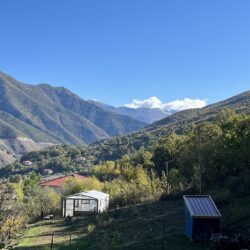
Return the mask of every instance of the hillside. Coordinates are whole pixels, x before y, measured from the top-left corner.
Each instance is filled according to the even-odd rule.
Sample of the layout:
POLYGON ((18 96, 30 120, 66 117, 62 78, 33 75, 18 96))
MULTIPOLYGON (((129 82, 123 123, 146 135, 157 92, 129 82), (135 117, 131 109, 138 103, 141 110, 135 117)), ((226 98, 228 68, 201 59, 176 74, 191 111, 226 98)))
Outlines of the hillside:
MULTIPOLYGON (((22 235, 17 245, 13 249, 23 250, 30 249, 34 250, 39 249, 46 249, 50 246, 51 240, 51 233, 55 232, 53 249, 76 249, 77 244, 82 249, 144 249, 153 250, 162 249, 162 244, 170 250, 181 249, 181 245, 186 249, 200 249, 200 244, 190 242, 183 234, 184 218, 183 203, 181 199, 179 200, 163 201, 155 203, 139 205, 120 209, 96 217, 88 216, 80 218, 77 223, 70 223, 60 219, 56 219, 49 225, 41 221, 32 225, 29 225, 26 231, 22 235), (94 225, 95 229, 92 233, 88 228, 89 225, 94 225), (69 239, 71 233, 72 242, 71 247, 69 239)), ((207 249, 205 246, 203 249, 207 249)))
MULTIPOLYGON (((153 151, 155 147, 159 144, 159 140, 163 138, 174 131, 178 134, 183 134, 195 124, 193 123, 200 123, 202 121, 207 121, 212 122, 224 108, 230 108, 238 113, 250 113, 249 91, 218 103, 211 105, 200 110, 188 110, 179 112, 168 117, 138 132, 109 139, 100 141, 86 147, 62 146, 58 146, 36 153, 31 153, 23 156, 23 160, 30 160, 37 163, 37 171, 41 173, 43 168, 53 168, 54 170, 59 172, 72 170, 73 169, 77 171, 85 171, 94 164, 98 164, 103 161, 120 159, 127 154, 137 154, 139 149, 153 151), (86 159, 82 162, 78 161, 78 157, 83 157, 86 159), (39 158, 46 159, 46 164, 39 158)), ((0 175, 9 175, 9 168, 5 168, 0 174, 0 175)), ((13 173, 22 173, 18 166, 13 173)))
MULTIPOLYGON (((53 249, 76 249, 77 246, 82 249, 111 249, 123 249, 160 250, 165 249, 172 250, 181 249, 192 250, 201 249, 205 250, 210 248, 196 241, 190 241, 184 234, 184 206, 182 198, 170 199, 166 201, 162 201, 149 204, 143 204, 110 211, 106 214, 97 217, 87 216, 78 219, 77 223, 71 223, 61 219, 55 219, 49 224, 45 221, 40 221, 36 223, 29 225, 14 245, 14 249, 21 250, 26 250, 49 249, 51 242, 51 234, 54 233, 54 240, 53 249), (94 225, 95 229, 92 233, 89 229, 89 225, 94 225), (72 241, 70 245, 70 234, 72 241)), ((232 235, 232 232, 243 233, 247 228, 249 221, 249 196, 248 199, 238 199, 237 202, 232 202, 231 205, 220 205, 219 208, 223 215, 221 223, 222 229, 224 234, 232 235), (236 213, 238 204, 242 205, 241 214, 236 213)), ((216 201, 220 204, 219 200, 216 201)))
POLYGON ((1 147, 0 152, 0 168, 15 161, 16 160, 15 156, 16 157, 15 155, 10 153, 10 152, 5 149, 2 148, 4 147, 1 147))
POLYGON ((146 149, 154 147, 154 145, 158 143, 159 139, 160 139, 172 132, 176 132, 178 134, 183 134, 195 124, 199 124, 202 122, 213 122, 222 110, 229 110, 236 113, 250 114, 250 90, 240 94, 222 101, 205 107, 200 109, 191 109, 178 112, 169 116, 150 125, 146 127, 140 131, 126 135, 100 141, 94 144, 96 153, 99 159, 104 160, 114 160, 119 159, 122 155, 138 151, 141 148, 146 149))
POLYGON ((41 211, 46 214, 50 213, 53 206, 55 213, 59 209, 62 196, 93 189, 105 192, 110 195, 110 211, 89 221, 84 218, 71 225, 60 219, 55 221, 50 228, 43 222, 31 224, 22 236, 16 249, 46 249, 50 242, 52 233, 55 232, 54 239, 55 249, 68 249, 70 236, 67 230, 72 233, 73 244, 90 249, 105 249, 106 245, 110 246, 110 242, 120 249, 128 249, 132 247, 136 249, 162 249, 162 245, 166 244, 169 249, 177 249, 183 246, 188 249, 199 249, 200 245, 194 245, 183 236, 183 202, 181 198, 182 194, 208 194, 213 197, 223 216, 221 222, 223 235, 233 236, 239 234, 247 236, 249 225, 250 185, 249 181, 250 173, 249 145, 250 139, 250 115, 236 114, 229 110, 222 112, 212 121, 190 125, 189 129, 182 134, 171 133, 160 137, 150 137, 150 132, 145 132, 148 137, 148 144, 152 146, 143 148, 143 144, 137 145, 139 149, 135 148, 137 141, 131 136, 120 138, 113 139, 117 144, 102 143, 84 147, 64 145, 58 145, 39 152, 33 152, 22 157, 21 161, 1 169, 0 176, 7 177, 5 190, 10 190, 17 195, 21 193, 21 209, 20 220, 29 210, 30 222, 41 216, 41 211), (43 170, 49 168, 55 173, 78 172, 91 176, 80 184, 74 180, 66 186, 61 196, 53 190, 45 192, 39 188, 40 178, 48 177, 43 170), (25 160, 30 160, 34 163, 28 167, 21 163, 25 160))
POLYGON ((47 84, 31 85, 24 84, 5 74, 0 72, 0 138, 8 139, 20 136, 29 138, 37 142, 63 143, 78 144, 91 143, 98 140, 135 131, 140 129, 145 126, 145 123, 138 121, 127 116, 117 114, 104 109, 92 103, 87 102, 63 87, 53 87, 47 84))
POLYGON ((1 139, 0 137, 0 168, 15 161, 15 160, 20 159, 21 156, 28 153, 29 152, 34 151, 38 151, 50 146, 55 145, 52 143, 48 143, 36 142, 28 138, 24 137, 19 137, 15 138, 9 138, 1 139))
POLYGON ((200 109, 192 109, 181 111, 177 113, 173 114, 150 125, 145 129, 149 131, 154 130, 160 127, 160 128, 171 125, 175 124, 177 125, 183 123, 189 123, 201 121, 206 121, 213 120, 220 111, 224 109, 231 109, 239 113, 243 113, 250 114, 250 91, 247 91, 240 94, 219 102, 212 104, 200 109))
POLYGON ((194 109, 184 110, 170 115, 163 119, 149 125, 143 129, 137 132, 127 135, 100 141, 93 144, 102 152, 100 155, 102 159, 110 160, 114 160, 120 157, 124 154, 131 152, 137 151, 141 148, 147 148, 151 147, 156 143, 163 137, 171 133, 171 132, 175 132, 178 134, 183 134, 191 127, 195 124, 199 124, 203 122, 210 122, 214 121, 221 111, 225 110, 229 110, 232 112, 245 114, 250 115, 250 90, 239 94, 225 100, 212 104, 200 109, 194 109), (112 153, 108 152, 112 151, 112 153))

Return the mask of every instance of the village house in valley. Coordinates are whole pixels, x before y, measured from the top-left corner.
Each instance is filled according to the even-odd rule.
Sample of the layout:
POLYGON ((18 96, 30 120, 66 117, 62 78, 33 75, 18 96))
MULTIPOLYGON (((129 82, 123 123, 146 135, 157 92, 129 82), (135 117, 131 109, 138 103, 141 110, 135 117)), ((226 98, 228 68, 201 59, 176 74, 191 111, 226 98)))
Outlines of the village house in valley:
POLYGON ((51 169, 43 169, 42 173, 45 175, 49 175, 53 174, 53 170, 51 169))
POLYGON ((71 174, 69 175, 58 177, 54 179, 42 182, 40 185, 43 187, 47 187, 52 188, 56 191, 62 191, 63 186, 65 183, 67 181, 71 179, 82 180, 84 180, 88 177, 77 174, 71 174))
POLYGON ((28 161, 24 161, 21 163, 25 166, 31 166, 33 163, 34 162, 30 161, 26 160, 28 161))

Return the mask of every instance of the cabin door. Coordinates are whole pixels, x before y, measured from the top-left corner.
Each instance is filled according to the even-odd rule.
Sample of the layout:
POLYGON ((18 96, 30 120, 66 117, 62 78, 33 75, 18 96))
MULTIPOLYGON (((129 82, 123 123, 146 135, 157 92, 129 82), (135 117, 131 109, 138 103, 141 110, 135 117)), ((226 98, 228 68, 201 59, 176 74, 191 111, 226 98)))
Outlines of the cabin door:
POLYGON ((65 207, 65 217, 69 216, 73 216, 74 214, 74 204, 73 200, 67 199, 66 198, 65 207))
POLYGON ((90 205, 90 211, 95 212, 97 212, 97 200, 91 200, 90 205))

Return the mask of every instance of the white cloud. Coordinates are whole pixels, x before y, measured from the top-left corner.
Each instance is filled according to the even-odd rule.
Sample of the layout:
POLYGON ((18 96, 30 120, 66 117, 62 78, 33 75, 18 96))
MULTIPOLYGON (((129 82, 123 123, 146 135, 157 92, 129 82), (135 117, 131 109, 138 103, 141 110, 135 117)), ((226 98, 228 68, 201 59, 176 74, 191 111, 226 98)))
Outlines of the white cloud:
POLYGON ((135 99, 129 104, 125 104, 125 107, 134 108, 148 108, 150 109, 155 108, 159 108, 162 104, 161 100, 160 100, 156 97, 152 96, 154 97, 147 98, 149 99, 139 100, 135 99))
POLYGON ((147 108, 149 109, 158 108, 165 112, 176 111, 174 112, 180 111, 185 109, 196 108, 201 108, 207 105, 207 101, 206 100, 185 98, 181 100, 177 100, 170 102, 164 103, 159 99, 157 97, 153 96, 143 100, 139 100, 135 99, 130 103, 129 104, 125 104, 125 107, 134 108, 147 108))

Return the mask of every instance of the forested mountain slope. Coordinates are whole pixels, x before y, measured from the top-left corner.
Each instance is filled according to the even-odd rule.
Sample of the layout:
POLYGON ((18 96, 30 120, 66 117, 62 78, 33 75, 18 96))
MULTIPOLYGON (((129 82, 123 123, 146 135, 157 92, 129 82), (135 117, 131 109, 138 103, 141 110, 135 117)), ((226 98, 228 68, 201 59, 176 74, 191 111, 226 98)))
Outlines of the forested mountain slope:
POLYGON ((162 138, 172 132, 176 132, 178 134, 182 134, 189 130, 193 126, 205 122, 212 122, 217 119, 219 114, 220 119, 226 119, 227 116, 235 112, 235 113, 250 114, 250 90, 225 100, 200 109, 193 109, 181 111, 165 118, 146 127, 142 130, 137 132, 122 136, 100 141, 94 144, 96 148, 96 152, 100 152, 99 158, 103 160, 113 160, 117 159, 123 155, 128 153, 135 152, 141 148, 147 149, 153 147, 162 138))
POLYGON ((136 131, 146 125, 144 123, 133 119, 127 116, 120 115, 106 110, 92 103, 87 102, 63 87, 53 87, 47 84, 31 85, 24 84, 17 81, 11 77, 5 74, 0 72, 0 138, 15 138, 19 136, 27 137, 39 142, 42 141, 54 143, 67 143, 76 144, 91 143, 98 140, 126 133, 136 131))
POLYGON ((150 130, 157 128, 159 126, 167 126, 172 124, 185 122, 187 123, 201 121, 199 120, 206 121, 211 120, 216 117, 216 116, 221 110, 226 109, 230 109, 234 110, 238 113, 243 113, 250 114, 250 91, 247 91, 242 93, 222 101, 203 107, 205 108, 197 109, 192 109, 181 111, 165 118, 154 123, 150 125, 145 129, 150 130))
MULTIPOLYGON (((163 126, 157 125, 155 130, 153 126, 136 133, 116 137, 108 140, 104 140, 85 147, 77 147, 64 145, 60 147, 60 145, 38 152, 31 153, 22 157, 23 160, 31 160, 37 163, 38 171, 41 172, 43 168, 54 168, 54 170, 59 172, 76 171, 87 171, 95 164, 105 161, 115 161, 120 159, 126 155, 135 155, 146 150, 150 152, 154 151, 161 143, 162 140, 173 133, 181 136, 192 131, 197 138, 197 128, 204 125, 206 129, 200 134, 206 141, 209 137, 209 130, 216 133, 217 127, 226 122, 233 124, 234 119, 238 122, 236 118, 234 118, 239 112, 243 116, 249 117, 248 96, 249 91, 233 98, 235 104, 230 106, 232 109, 224 109, 223 111, 223 103, 231 103, 227 100, 213 105, 207 108, 210 109, 209 116, 203 115, 203 119, 198 119, 197 116, 192 116, 196 119, 185 120, 182 116, 183 112, 172 115, 168 118, 174 120, 178 115, 181 119, 163 126), (213 107, 217 107, 215 110, 213 114, 213 107), (83 157, 84 160, 78 160, 83 157)), ((249 123, 246 122, 244 126, 245 131, 249 133, 250 127, 249 123)), ((8 166, 6 169, 8 173, 8 166)), ((25 172, 30 170, 26 169, 25 172)))

